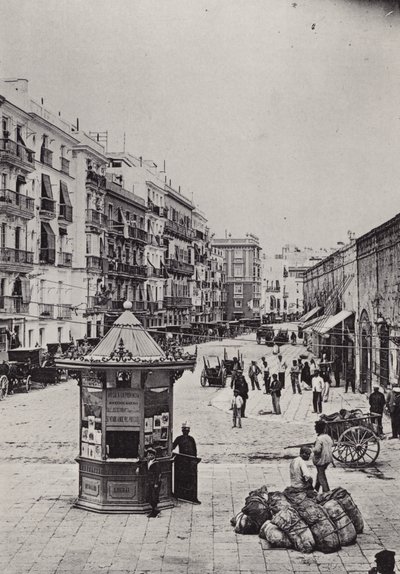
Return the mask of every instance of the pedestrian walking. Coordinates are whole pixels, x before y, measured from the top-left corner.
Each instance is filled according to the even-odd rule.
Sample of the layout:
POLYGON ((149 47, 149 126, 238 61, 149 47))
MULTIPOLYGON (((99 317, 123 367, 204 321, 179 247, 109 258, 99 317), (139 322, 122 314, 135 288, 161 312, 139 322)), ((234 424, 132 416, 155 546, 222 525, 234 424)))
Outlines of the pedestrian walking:
POLYGON ((316 371, 317 371, 317 366, 315 361, 313 357, 310 361, 310 376, 312 377, 314 376, 316 371))
POLYGON ((319 374, 318 369, 312 379, 313 401, 313 413, 322 413, 322 393, 324 385, 324 382, 322 378, 319 374))
POLYGON ((281 384, 283 390, 285 387, 285 377, 287 366, 286 362, 283 359, 281 354, 279 354, 278 357, 278 377, 281 384))
POLYGON ((311 389, 311 376, 309 363, 306 360, 301 371, 301 381, 303 384, 303 390, 310 389, 311 389))
POLYGON ((248 398, 249 388, 247 381, 243 375, 243 371, 239 367, 235 380, 234 387, 234 391, 237 391, 241 397, 243 402, 241 410, 241 417, 246 418, 245 412, 246 410, 246 406, 248 398))
POLYGON ((148 517, 156 517, 160 512, 157 508, 159 500, 159 496, 161 485, 161 475, 160 466, 156 458, 156 451, 152 448, 148 448, 146 452, 146 459, 147 479, 146 477, 147 501, 151 507, 151 511, 148 515, 148 517))
POLYGON ((303 394, 302 393, 300 386, 300 371, 297 362, 297 360, 293 360, 293 364, 290 370, 291 383, 292 385, 293 394, 296 394, 296 389, 299 394, 303 394))
POLYGON ((355 393, 355 371, 353 367, 349 367, 347 370, 346 377, 345 389, 345 393, 349 392, 348 391, 349 386, 351 386, 352 392, 355 393))
POLYGON ((237 357, 233 357, 232 363, 231 382, 231 388, 234 388, 234 385, 238 370, 240 367, 240 365, 237 357))
POLYGON ((254 391, 256 387, 258 391, 260 388, 258 380, 258 376, 261 372, 260 368, 255 360, 252 360, 248 370, 248 374, 251 384, 252 390, 254 391))
POLYGON ((370 411, 371 415, 376 415, 376 422, 378 429, 378 434, 381 435, 383 434, 383 430, 382 421, 383 413, 386 402, 385 396, 380 390, 379 384, 374 384, 373 389, 374 389, 369 398, 370 411))
POLYGON ((330 382, 331 384, 330 371, 326 370, 322 376, 323 380, 323 385, 322 396, 321 398, 324 403, 328 402, 329 398, 330 390, 330 382))
POLYGON ((336 387, 339 387, 340 385, 341 364, 341 362, 340 355, 336 354, 333 363, 333 370, 335 381, 336 387))
POLYGON ((388 394, 386 401, 387 406, 391 417, 392 435, 391 439, 400 438, 400 385, 394 385, 391 390, 388 394))
POLYGON ((273 410, 275 414, 279 415, 281 414, 280 401, 282 386, 277 374, 273 372, 272 379, 270 385, 270 392, 272 400, 272 404, 273 410))
POLYGON ((325 433, 325 424, 322 420, 315 423, 315 429, 317 436, 313 450, 313 461, 317 471, 317 476, 315 485, 315 489, 318 493, 320 486, 323 492, 327 492, 330 490, 326 475, 326 469, 333 461, 332 451, 333 447, 333 442, 331 437, 325 433))
POLYGON ((263 376, 264 380, 265 394, 270 394, 270 372, 268 364, 264 355, 261 359, 262 360, 263 376))
POLYGON ((243 404, 243 400, 241 396, 239 395, 238 391, 234 391, 234 397, 232 401, 233 413, 233 424, 232 428, 239 427, 237 428, 242 428, 241 419, 241 411, 243 404))

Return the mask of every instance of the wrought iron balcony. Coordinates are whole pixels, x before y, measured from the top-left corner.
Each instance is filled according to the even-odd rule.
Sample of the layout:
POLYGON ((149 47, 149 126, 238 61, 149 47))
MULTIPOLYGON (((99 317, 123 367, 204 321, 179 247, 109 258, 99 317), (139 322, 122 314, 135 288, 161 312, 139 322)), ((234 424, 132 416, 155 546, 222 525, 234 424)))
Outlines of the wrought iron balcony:
POLYGON ((61 163, 60 171, 68 175, 69 175, 70 161, 63 157, 60 157, 60 165, 61 163))
POLYGON ((59 255, 58 265, 64 267, 72 267, 72 253, 60 252, 59 255))
POLYGON ((40 216, 44 219, 50 219, 48 220, 55 218, 56 212, 56 204, 55 200, 47 198, 48 197, 41 197, 40 200, 40 216))
POLYGON ((147 268, 147 273, 149 278, 153 277, 154 278, 163 278, 164 276, 163 269, 154 267, 152 265, 148 265, 147 268))
MULTIPOLYGON (((147 310, 147 305, 148 305, 147 301, 131 301, 132 305, 131 311, 135 313, 148 311, 147 310)), ((115 300, 111 301, 111 309, 114 310, 123 310, 123 305, 126 300, 127 299, 123 299, 121 300, 115 300)))
POLYGON ((53 166, 53 153, 50 149, 43 147, 41 147, 40 154, 40 161, 45 164, 49 166, 53 166))
POLYGON ((148 243, 149 239, 148 233, 144 230, 130 225, 129 227, 128 225, 128 234, 130 238, 135 239, 139 241, 144 243, 148 243))
POLYGON ((166 262, 166 266, 171 272, 192 276, 194 272, 194 266, 185 262, 179 260, 173 259, 167 259, 166 262))
POLYGON ((107 181, 105 176, 99 174, 92 170, 87 170, 86 175, 86 184, 89 185, 105 190, 106 188, 107 181))
POLYGON ((20 271, 26 270, 26 266, 33 267, 33 252, 4 247, 5 248, 0 248, 0 264, 3 269, 11 270, 20 271))
POLYGON ((164 297, 164 304, 166 308, 176 308, 180 307, 181 308, 186 307, 184 308, 191 307, 192 305, 192 301, 190 297, 183 297, 168 296, 164 297))
POLYGON ((95 256, 86 256, 86 267, 88 271, 96 272, 101 273, 107 273, 108 271, 108 261, 105 259, 101 257, 95 256))
POLYGON ((0 192, 0 214, 15 215, 25 219, 32 219, 34 216, 34 199, 21 194, 15 191, 6 189, 2 189, 0 192))
POLYGON ((39 303, 39 316, 42 318, 55 318, 54 305, 55 304, 51 304, 39 303))
POLYGON ((72 315, 72 310, 70 305, 59 304, 54 306, 55 308, 55 318, 58 319, 71 319, 72 315))
POLYGON ((87 209, 86 212, 86 217, 85 221, 87 226, 91 226, 96 228, 101 229, 105 228, 107 224, 107 217, 104 213, 91 209, 87 209))
POLYGON ((187 240, 191 240, 194 236, 194 231, 193 229, 180 224, 174 221, 167 219, 165 222, 164 232, 187 240))
POLYGON ((60 219, 68 223, 72 223, 73 219, 73 209, 71 206, 64 204, 60 204, 59 209, 59 218, 57 219, 61 220, 60 219))
POLYGON ((55 262, 55 249, 45 248, 40 248, 39 257, 40 264, 41 263, 50 264, 54 264, 55 262))
POLYGON ((23 302, 22 296, 0 296, 0 313, 15 313, 20 314, 18 313, 29 314, 29 302, 23 302))
POLYGON ((109 273, 118 275, 121 274, 126 275, 130 277, 145 280, 147 277, 147 267, 143 265, 133 265, 117 260, 109 260, 109 273))
POLYGON ((0 139, 0 163, 6 163, 13 166, 17 166, 23 168, 27 172, 33 171, 35 167, 34 159, 35 155, 33 151, 20 144, 8 139, 0 139))
POLYGON ((265 289, 266 292, 271 292, 276 293, 280 292, 280 287, 277 287, 267 286, 265 289))

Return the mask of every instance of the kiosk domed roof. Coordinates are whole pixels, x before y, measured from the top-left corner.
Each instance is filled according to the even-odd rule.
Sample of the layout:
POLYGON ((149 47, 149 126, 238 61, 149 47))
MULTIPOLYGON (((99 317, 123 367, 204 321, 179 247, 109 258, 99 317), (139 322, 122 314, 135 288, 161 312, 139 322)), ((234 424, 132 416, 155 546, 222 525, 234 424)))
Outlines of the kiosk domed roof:
POLYGON ((137 357, 144 358, 158 358, 165 357, 165 354, 161 348, 144 328, 131 311, 125 310, 118 319, 114 322, 112 327, 98 344, 86 357, 87 358, 96 360, 104 358, 108 358, 114 353, 118 353, 122 346, 126 352, 131 354, 133 358, 137 357))

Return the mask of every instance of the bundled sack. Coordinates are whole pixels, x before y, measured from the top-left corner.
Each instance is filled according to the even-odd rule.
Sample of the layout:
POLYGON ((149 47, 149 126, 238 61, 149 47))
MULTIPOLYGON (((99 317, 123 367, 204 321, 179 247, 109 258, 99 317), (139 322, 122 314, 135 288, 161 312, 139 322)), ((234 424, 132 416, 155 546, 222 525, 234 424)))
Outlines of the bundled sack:
POLYGON ((295 507, 300 504, 305 500, 310 499, 316 499, 317 495, 316 491, 311 487, 307 489, 298 489, 294 487, 288 486, 283 492, 284 496, 289 502, 291 504, 295 507))
POLYGON ((270 521, 268 519, 262 526, 260 530, 259 537, 267 541, 271 548, 291 548, 292 544, 290 540, 286 534, 270 521))
POLYGON ((268 505, 271 511, 272 515, 276 514, 280 511, 291 506, 291 505, 282 492, 277 491, 275 492, 270 492, 268 495, 268 505))
POLYGON ((338 487, 330 491, 322 494, 318 496, 317 500, 320 501, 330 500, 332 498, 337 501, 350 518, 355 528, 357 534, 362 534, 364 527, 364 523, 363 518, 359 509, 353 500, 349 492, 342 487, 338 487))
POLYGON ((237 516, 235 528, 235 532, 239 534, 258 534, 260 528, 254 523, 250 517, 241 512, 237 516))
POLYGON ((247 499, 252 497, 255 496, 259 496, 264 497, 267 501, 268 497, 268 489, 266 485, 264 485, 258 489, 249 492, 249 496, 246 498, 245 502, 247 502, 247 499))
POLYGON ((271 522, 277 526, 281 530, 285 532, 295 549, 301 552, 308 553, 312 552, 315 547, 315 542, 312 534, 306 523, 301 518, 294 508, 288 507, 281 510, 272 518, 271 522))
POLYGON ((357 534, 354 526, 350 518, 337 501, 332 498, 332 499, 324 501, 320 503, 327 512, 331 520, 335 524, 340 543, 342 546, 346 546, 354 544, 357 538, 357 534))
POLYGON ((336 526, 331 520, 327 512, 323 507, 319 505, 313 500, 306 498, 296 509, 301 518, 308 526, 315 540, 315 548, 324 553, 329 553, 337 551, 340 549, 340 541, 336 530, 336 526))
POLYGON ((250 517, 257 526, 259 530, 266 520, 271 520, 272 514, 268 505, 268 500, 261 495, 253 495, 246 498, 246 505, 242 508, 242 512, 246 515, 250 517))

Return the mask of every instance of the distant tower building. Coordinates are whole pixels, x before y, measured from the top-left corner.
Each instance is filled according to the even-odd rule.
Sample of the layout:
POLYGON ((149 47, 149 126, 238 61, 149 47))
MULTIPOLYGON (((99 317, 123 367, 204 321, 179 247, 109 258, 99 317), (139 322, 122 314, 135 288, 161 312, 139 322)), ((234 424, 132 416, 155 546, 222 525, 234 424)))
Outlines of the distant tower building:
POLYGON ((261 265, 260 254, 261 250, 258 237, 252 234, 247 234, 245 238, 239 239, 229 237, 222 239, 213 239, 212 245, 223 251, 224 263, 226 299, 226 318, 228 321, 235 320, 260 318, 261 278, 261 265))

